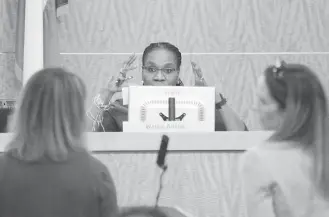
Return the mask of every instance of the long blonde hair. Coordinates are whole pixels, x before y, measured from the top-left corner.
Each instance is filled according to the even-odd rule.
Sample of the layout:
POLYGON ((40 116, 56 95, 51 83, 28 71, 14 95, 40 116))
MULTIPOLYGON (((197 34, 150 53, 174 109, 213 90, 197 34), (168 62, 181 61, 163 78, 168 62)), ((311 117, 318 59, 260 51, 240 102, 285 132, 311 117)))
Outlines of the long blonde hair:
POLYGON ((265 71, 266 82, 272 97, 276 100, 283 111, 284 116, 281 125, 271 138, 271 140, 281 141, 285 140, 298 142, 307 153, 310 153, 313 158, 313 176, 315 184, 319 191, 325 198, 329 199, 329 137, 327 101, 326 95, 320 81, 313 71, 306 66, 298 64, 287 64, 283 62, 280 67, 270 66, 265 71))
POLYGON ((19 100, 14 115, 14 121, 13 125, 14 137, 7 147, 7 152, 11 153, 16 157, 25 161, 36 161, 46 157, 54 161, 62 161, 66 160, 69 151, 74 151, 85 150, 83 135, 85 127, 85 109, 86 89, 82 79, 72 73, 68 72, 61 68, 46 68, 34 74, 29 80, 24 88, 19 100))

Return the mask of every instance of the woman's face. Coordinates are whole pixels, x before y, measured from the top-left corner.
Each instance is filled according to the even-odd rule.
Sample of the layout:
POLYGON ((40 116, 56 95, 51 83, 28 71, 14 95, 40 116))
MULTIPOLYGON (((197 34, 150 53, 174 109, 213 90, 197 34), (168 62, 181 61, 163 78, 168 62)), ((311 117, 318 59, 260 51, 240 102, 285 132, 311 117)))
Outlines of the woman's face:
POLYGON ((172 52, 162 48, 158 48, 153 50, 147 54, 143 68, 142 76, 144 85, 157 86, 175 86, 178 80, 179 71, 175 54, 172 52))
POLYGON ((254 109, 255 109, 259 116, 260 121, 263 126, 265 130, 275 130, 279 127, 282 120, 282 116, 280 111, 279 109, 279 105, 270 94, 268 87, 265 80, 265 76, 261 76, 258 81, 258 85, 256 91, 256 104, 254 109))

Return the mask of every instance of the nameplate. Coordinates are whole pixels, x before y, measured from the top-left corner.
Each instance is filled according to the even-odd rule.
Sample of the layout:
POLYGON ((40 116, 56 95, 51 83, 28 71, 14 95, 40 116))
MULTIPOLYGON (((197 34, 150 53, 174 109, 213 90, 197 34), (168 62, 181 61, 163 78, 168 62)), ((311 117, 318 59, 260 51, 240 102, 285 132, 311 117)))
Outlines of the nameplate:
POLYGON ((147 132, 151 131, 158 132, 188 132, 192 131, 203 132, 214 132, 215 120, 215 87, 152 87, 130 86, 127 91, 129 96, 128 122, 123 124, 123 132, 147 132))

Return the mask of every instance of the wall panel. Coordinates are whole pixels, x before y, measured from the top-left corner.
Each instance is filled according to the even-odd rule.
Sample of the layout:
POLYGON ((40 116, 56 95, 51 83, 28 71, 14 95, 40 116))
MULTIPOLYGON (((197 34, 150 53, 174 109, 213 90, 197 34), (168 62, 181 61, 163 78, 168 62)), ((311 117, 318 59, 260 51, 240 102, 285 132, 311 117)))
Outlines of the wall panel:
POLYGON ((15 74, 15 63, 14 54, 12 53, 7 53, 3 54, 0 54, 0 99, 15 99, 16 97, 19 93, 21 89, 21 85, 15 74))
POLYGON ((5 52, 14 52, 15 48, 15 39, 16 25, 17 1, 19 0, 0 0, 0 53, 5 52))
POLYGON ((12 99, 17 97, 15 96, 19 93, 20 89, 19 81, 17 79, 15 75, 15 64, 14 60, 15 44, 16 19, 17 17, 16 13, 17 7, 17 0, 0 0, 0 99, 12 99))
MULTIPOLYGON (((178 152, 174 153, 169 153, 167 159, 168 165, 168 169, 164 179, 163 193, 158 203, 163 206, 177 206, 192 214, 193 216, 222 217, 246 217, 245 204, 242 198, 241 183, 239 177, 239 160, 240 152, 225 152, 185 153, 178 152)), ((156 167, 156 153, 94 153, 97 158, 107 165, 114 179, 116 185, 118 196, 118 202, 120 206, 143 205, 154 205, 159 182, 159 177, 161 170, 156 167)))
POLYGON ((327 39, 329 35, 329 2, 325 0, 304 0, 296 1, 276 0, 255 0, 251 1, 237 0, 209 0, 205 1, 199 0, 133 0, 97 0, 97 2, 88 0, 70 0, 70 13, 63 21, 61 27, 61 46, 62 52, 125 52, 141 52, 148 43, 159 41, 168 41, 174 43, 184 52, 229 52, 292 52, 329 51, 329 43, 327 39))

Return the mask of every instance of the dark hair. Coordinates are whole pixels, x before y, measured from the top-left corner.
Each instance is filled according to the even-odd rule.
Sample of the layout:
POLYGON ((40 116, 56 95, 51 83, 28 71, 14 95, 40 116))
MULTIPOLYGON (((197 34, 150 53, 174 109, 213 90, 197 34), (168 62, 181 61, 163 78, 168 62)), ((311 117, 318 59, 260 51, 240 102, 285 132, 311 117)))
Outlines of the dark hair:
POLYGON ((132 207, 125 209, 124 209, 119 213, 119 217, 131 217, 137 215, 142 215, 146 217, 167 217, 167 216, 161 209, 156 207, 139 206, 137 207, 132 207))
POLYGON ((145 64, 145 60, 148 54, 152 51, 159 48, 166 49, 174 53, 176 56, 177 63, 178 69, 180 69, 182 56, 181 53, 177 47, 167 42, 159 42, 155 43, 151 43, 148 47, 146 47, 143 53, 142 60, 143 65, 145 64))

